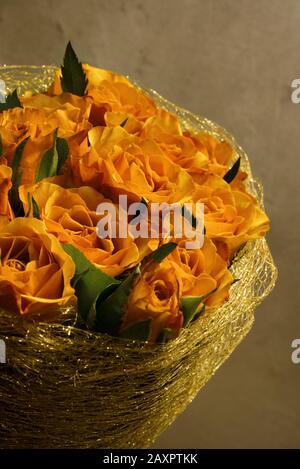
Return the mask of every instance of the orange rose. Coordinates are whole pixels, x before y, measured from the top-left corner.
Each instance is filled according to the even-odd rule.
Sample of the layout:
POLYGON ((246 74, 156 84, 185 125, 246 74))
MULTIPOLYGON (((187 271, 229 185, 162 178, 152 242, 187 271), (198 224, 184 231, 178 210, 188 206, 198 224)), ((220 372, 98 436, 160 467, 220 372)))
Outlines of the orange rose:
POLYGON ((125 83, 116 83, 105 81, 98 87, 89 87, 88 94, 92 99, 93 103, 90 122, 91 121, 95 126, 104 124, 106 112, 116 112, 123 115, 122 121, 129 116, 133 117, 138 121, 144 121, 149 117, 155 115, 156 109, 154 102, 141 91, 129 84, 125 83))
POLYGON ((149 341, 156 342, 164 329, 171 329, 173 337, 177 336, 183 323, 183 317, 181 309, 181 298, 187 296, 203 296, 212 293, 204 302, 207 307, 215 307, 223 303, 229 296, 229 289, 233 279, 225 261, 218 254, 216 248, 210 240, 206 239, 203 248, 199 250, 188 250, 179 246, 165 259, 159 264, 152 262, 145 266, 140 277, 136 281, 130 294, 123 321, 123 330, 139 321, 151 319, 151 334, 149 341))
POLYGON ((182 296, 204 296, 210 294, 208 298, 203 301, 207 307, 217 307, 229 298, 229 289, 233 281, 233 277, 227 266, 227 262, 218 254, 217 249, 213 242, 206 237, 202 248, 198 250, 188 250, 183 247, 183 241, 169 256, 169 261, 176 263, 180 270, 180 274, 182 281, 182 296))
POLYGON ((45 231, 42 221, 31 218, 17 218, 1 229, 0 234, 1 263, 0 268, 0 306, 10 311, 18 311, 22 314, 26 315, 44 312, 50 308, 65 305, 74 299, 74 291, 70 284, 75 271, 73 261, 64 251, 55 237, 45 231))
MULTIPOLYGON (((106 112, 119 113, 120 120, 118 122, 117 126, 126 118, 130 116, 134 118, 138 121, 143 121, 156 113, 156 107, 154 101, 148 97, 145 93, 136 87, 125 77, 110 71, 97 68, 84 64, 83 68, 88 80, 86 92, 92 101, 92 108, 90 117, 90 121, 94 126, 104 125, 106 119, 105 116, 106 112)), ((50 88, 48 93, 59 95, 62 91, 60 80, 61 74, 60 69, 56 74, 54 82, 50 88)))
POLYGON ((193 196, 194 201, 198 201, 203 203, 205 207, 204 222, 206 230, 206 236, 214 240, 220 249, 224 258, 228 259, 247 241, 263 237, 269 229, 269 220, 267 216, 259 206, 255 198, 243 190, 236 190, 233 185, 226 183, 220 176, 212 175, 208 177, 203 185, 198 187, 193 196))
POLYGON ((88 130, 91 126, 88 120, 90 109, 90 104, 88 100, 71 95, 66 93, 58 97, 50 97, 42 94, 38 94, 22 98, 24 108, 14 108, 0 113, 0 135, 3 145, 3 156, 7 158, 9 164, 11 164, 14 152, 18 144, 26 138, 29 137, 24 149, 19 170, 23 172, 22 183, 30 183, 34 182, 37 170, 42 157, 46 151, 53 145, 53 139, 54 131, 58 128, 58 135, 69 140, 69 145, 72 146, 72 141, 79 135, 83 133, 81 140, 86 136, 88 130))
POLYGON ((224 141, 220 141, 211 135, 204 132, 196 134, 187 131, 183 134, 192 140, 198 150, 207 155, 210 161, 222 165, 228 165, 233 156, 233 150, 230 144, 224 141))
POLYGON ((120 127, 112 128, 94 127, 88 134, 89 145, 84 141, 71 156, 71 165, 76 185, 87 184, 101 191, 115 200, 119 194, 127 194, 131 201, 138 201, 143 197, 152 202, 180 202, 186 200, 192 193, 195 188, 192 178, 186 171, 166 158, 160 148, 154 141, 131 135, 124 129, 120 127))
POLYGON ((206 134, 193 135, 188 132, 183 132, 178 117, 160 108, 156 115, 148 119, 145 123, 140 134, 143 138, 151 138, 156 142, 164 153, 165 157, 184 168, 193 178, 194 182, 201 184, 207 175, 212 174, 216 174, 222 176, 229 170, 228 165, 233 156, 233 151, 230 145, 225 142, 220 142, 206 134))
MULTIPOLYGON (((97 206, 102 202, 107 201, 104 196, 91 187, 85 186, 79 188, 65 189, 46 180, 32 186, 21 186, 19 192, 20 198, 23 203, 25 214, 28 209, 28 195, 33 196, 38 205, 41 218, 44 222, 48 232, 56 236, 61 243, 69 243, 81 250, 88 259, 97 267, 109 275, 114 276, 121 274, 124 270, 135 266, 146 255, 152 252, 151 247, 156 248, 157 244, 155 240, 140 239, 136 242, 130 237, 124 239, 119 237, 102 239, 98 237, 96 230, 97 224, 101 217, 96 212, 97 206)), ((116 213, 119 213, 116 206, 116 213)))
POLYGON ((123 318, 123 330, 137 322, 151 319, 151 334, 148 341, 155 342, 159 337, 161 332, 166 328, 171 329, 176 337, 183 323, 183 317, 180 308, 180 301, 182 290, 181 280, 178 276, 175 264, 166 259, 159 264, 152 263, 146 267, 134 285, 132 290, 129 296, 125 314, 123 318))

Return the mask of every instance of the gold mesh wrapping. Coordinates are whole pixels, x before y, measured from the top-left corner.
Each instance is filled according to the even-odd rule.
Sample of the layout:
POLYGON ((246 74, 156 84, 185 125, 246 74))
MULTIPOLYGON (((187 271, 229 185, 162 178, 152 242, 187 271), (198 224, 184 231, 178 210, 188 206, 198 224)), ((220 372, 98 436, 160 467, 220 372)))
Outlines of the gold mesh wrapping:
MULTIPOLYGON (((187 329, 183 329, 179 337, 165 345, 143 344, 77 329, 69 325, 75 312, 71 309, 65 309, 61 323, 26 322, 22 317, 0 311, 0 336, 5 340, 7 349, 7 363, 0 366, 0 448, 134 448, 149 447, 155 439, 187 406, 249 331, 253 323, 255 307, 269 294, 275 284, 277 272, 266 242, 262 239, 247 244, 231 267, 234 276, 240 280, 231 287, 230 300, 222 306, 203 315, 187 329)), ((235 149, 236 156, 242 156, 242 168, 249 173, 248 189, 263 204, 262 188, 252 177, 248 158, 232 137, 225 130, 204 118, 196 116, 168 102, 151 89, 147 92, 158 104, 179 117, 184 128, 208 132, 219 138, 229 141, 235 149)), ((0 67, 0 78, 5 80, 8 92, 17 87, 20 93, 28 89, 36 91, 47 89, 56 67, 0 67)))

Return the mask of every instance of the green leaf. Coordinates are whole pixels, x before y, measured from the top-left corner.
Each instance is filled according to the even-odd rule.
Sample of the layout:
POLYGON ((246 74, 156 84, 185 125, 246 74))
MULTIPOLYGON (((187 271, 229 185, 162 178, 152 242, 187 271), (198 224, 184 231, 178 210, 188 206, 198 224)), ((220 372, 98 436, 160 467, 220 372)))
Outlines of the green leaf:
POLYGON ((13 156, 11 167, 12 167, 12 183, 18 176, 18 170, 23 153, 24 149, 26 144, 29 139, 29 137, 28 137, 25 139, 17 146, 13 156))
POLYGON ((12 168, 12 186, 9 193, 10 202, 14 210, 17 210, 17 206, 19 205, 19 201, 18 190, 22 177, 22 172, 18 170, 22 157, 25 146, 29 139, 28 137, 22 141, 16 148, 13 157, 11 166, 12 168))
POLYGON ((147 199, 142 196, 140 203, 144 204, 144 205, 148 206, 148 202, 147 199))
POLYGON ((241 280, 242 279, 236 278, 235 278, 232 283, 231 285, 233 285, 241 280))
POLYGON ((68 255, 72 258, 75 265, 76 272, 75 273, 76 275, 80 275, 84 273, 90 269, 94 271, 95 267, 85 256, 81 251, 74 246, 70 244, 67 243, 62 245, 63 248, 68 255))
POLYGON ((28 209, 25 215, 23 216, 28 217, 30 216, 31 209, 32 207, 32 216, 35 218, 40 219, 40 212, 39 207, 36 201, 32 195, 31 197, 29 191, 27 194, 28 209))
POLYGON ((237 174, 239 170, 240 166, 241 157, 239 157, 230 170, 225 174, 223 178, 227 183, 231 183, 233 181, 237 174))
POLYGON ((173 242, 170 242, 162 245, 156 250, 147 257, 147 261, 152 260, 157 261, 155 262, 159 263, 171 253, 177 246, 177 244, 173 242))
POLYGON ((58 155, 57 174, 59 174, 68 156, 69 152, 69 148, 67 140, 63 138, 57 137, 56 142, 56 147, 58 155))
POLYGON ((194 321, 200 317, 200 315, 204 314, 206 307, 204 303, 200 311, 195 314, 192 320, 193 321, 194 321))
POLYGON ((28 207, 27 211, 25 215, 25 217, 29 217, 29 216, 31 209, 32 201, 29 191, 27 194, 27 199, 28 207))
POLYGON ((82 65, 79 61, 75 52, 74 51, 70 42, 68 42, 64 57, 64 61, 61 68, 62 74, 61 81, 61 85, 64 92, 68 92, 80 96, 84 96, 87 85, 88 82, 84 71, 82 65))
POLYGON ((53 145, 45 153, 40 163, 39 168, 36 175, 35 182, 38 182, 45 178, 55 176, 59 173, 68 156, 69 151, 68 142, 64 139, 57 136, 57 129, 54 133, 53 145))
POLYGON ((56 144, 57 140, 57 129, 54 133, 54 138, 52 147, 47 150, 43 156, 40 163, 39 168, 36 175, 35 182, 39 182, 43 179, 49 177, 55 176, 57 174, 58 160, 58 156, 56 144))
POLYGON ((151 332, 151 325, 152 321, 153 320, 149 319, 148 320, 140 321, 137 322, 132 325, 124 330, 120 333, 120 337, 128 339, 143 341, 147 341, 149 339, 151 332))
POLYGON ((113 335, 118 335, 122 320, 124 309, 128 301, 128 297, 130 293, 134 281, 140 273, 139 267, 136 267, 136 269, 128 275, 112 293, 103 301, 98 299, 96 307, 96 330, 113 335))
POLYGON ((157 340, 157 343, 161 343, 162 344, 168 342, 174 335, 174 330, 173 330, 169 328, 164 328, 160 334, 157 340))
POLYGON ((81 251, 70 244, 64 244, 62 246, 66 253, 72 258, 75 265, 76 271, 72 281, 78 301, 78 314, 85 322, 88 327, 93 327, 93 321, 95 318, 95 310, 97 299, 105 293, 109 294, 112 287, 116 287, 120 282, 116 279, 103 273, 92 264, 84 255, 81 251))
MULTIPOLYGON (((184 206, 182 206, 182 215, 183 217, 187 217, 187 219, 192 221, 192 226, 195 230, 197 227, 197 218, 184 206)), ((203 234, 205 237, 206 233, 206 229, 204 225, 203 227, 203 234)))
POLYGON ((18 107, 22 108, 22 106, 19 99, 17 94, 17 90, 15 89, 14 91, 6 96, 6 100, 4 103, 0 103, 0 112, 10 109, 18 107))
POLYGON ((120 124, 119 123, 120 127, 124 128, 124 127, 126 124, 128 120, 128 117, 126 117, 120 124))
MULTIPOLYGON (((213 291, 205 295, 199 296, 190 296, 182 297, 181 300, 181 307, 184 319, 183 322, 183 327, 187 327, 199 314, 197 310, 200 304, 212 294, 215 290, 213 290, 213 291)), ((202 312, 203 307, 200 311, 202 312)))
POLYGON ((182 216, 186 218, 187 218, 188 222, 191 218, 192 224, 192 226, 194 229, 197 228, 197 218, 188 210, 186 206, 182 206, 182 216))
POLYGON ((39 219, 40 219, 40 212, 39 207, 35 199, 34 198, 33 196, 32 198, 32 203, 33 217, 39 219))

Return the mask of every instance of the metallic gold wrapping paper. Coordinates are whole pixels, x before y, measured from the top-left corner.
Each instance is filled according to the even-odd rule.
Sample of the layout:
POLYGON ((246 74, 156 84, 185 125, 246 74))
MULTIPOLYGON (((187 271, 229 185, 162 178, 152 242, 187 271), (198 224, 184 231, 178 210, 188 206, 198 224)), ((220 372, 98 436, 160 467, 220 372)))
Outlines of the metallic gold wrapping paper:
MULTIPOLYGON (((254 242, 249 242, 239 254, 231 268, 234 276, 240 280, 231 287, 230 300, 221 307, 204 314, 187 329, 183 330, 178 338, 164 345, 143 344, 115 338, 102 334, 83 331, 71 326, 75 311, 70 308, 64 310, 63 319, 58 323, 33 322, 0 310, 0 337, 6 341, 7 364, 0 364, 0 448, 134 448, 149 447, 160 433, 182 412, 249 331, 253 323, 255 307, 270 293, 275 284, 277 272, 266 242, 263 238, 254 242)), ((226 131, 208 120, 194 115, 168 102, 151 89, 148 93, 161 106, 180 117, 183 127, 199 131, 204 130, 234 145, 236 156, 242 156, 242 168, 249 173, 248 189, 263 204, 262 188, 252 177, 248 159, 243 151, 226 131)), ((46 89, 51 81, 55 66, 38 67, 0 67, 0 78, 5 80, 9 92, 17 86, 20 92, 29 89, 36 91, 46 89)))

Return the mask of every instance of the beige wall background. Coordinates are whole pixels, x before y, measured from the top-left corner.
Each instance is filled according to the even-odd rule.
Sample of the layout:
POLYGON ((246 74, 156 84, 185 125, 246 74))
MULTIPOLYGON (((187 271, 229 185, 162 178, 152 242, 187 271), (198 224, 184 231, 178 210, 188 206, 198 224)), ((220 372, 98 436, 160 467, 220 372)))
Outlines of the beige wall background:
POLYGON ((291 103, 291 81, 300 76, 300 0, 294 0, 29 0, 0 0, 0 64, 60 64, 66 43, 70 39, 80 58, 84 61, 130 75, 145 85, 156 89, 163 95, 182 106, 216 121, 232 132, 250 156, 254 172, 264 183, 266 208, 273 224, 268 240, 280 273, 277 286, 272 294, 257 311, 255 325, 250 334, 200 393, 193 403, 157 441, 156 448, 228 448, 255 447, 288 448, 300 446, 300 366, 291 362, 291 341, 300 337, 299 253, 300 106, 291 103))

